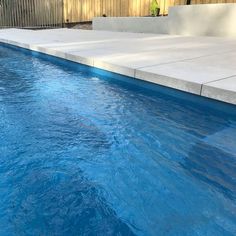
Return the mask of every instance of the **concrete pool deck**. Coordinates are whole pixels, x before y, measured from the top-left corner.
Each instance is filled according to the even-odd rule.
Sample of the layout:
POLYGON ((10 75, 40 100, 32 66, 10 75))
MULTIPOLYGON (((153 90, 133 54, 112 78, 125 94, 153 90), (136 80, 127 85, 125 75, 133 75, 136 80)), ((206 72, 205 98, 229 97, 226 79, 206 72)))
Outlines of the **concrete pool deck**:
POLYGON ((124 75, 177 89, 202 96, 222 101, 236 105, 236 38, 211 37, 196 37, 172 35, 165 35, 134 33, 129 33, 98 31, 91 31, 72 29, 58 29, 34 31, 32 30, 10 29, 0 30, 0 42, 8 43, 14 45, 55 56, 124 75))

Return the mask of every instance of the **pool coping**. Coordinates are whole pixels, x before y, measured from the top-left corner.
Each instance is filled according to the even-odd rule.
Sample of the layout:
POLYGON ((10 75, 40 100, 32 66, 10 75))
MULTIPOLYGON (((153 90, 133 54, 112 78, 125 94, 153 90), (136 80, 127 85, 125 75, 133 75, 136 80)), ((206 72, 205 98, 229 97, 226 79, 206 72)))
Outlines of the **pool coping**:
MULTIPOLYGON (((198 83, 177 78, 150 72, 135 68, 126 67, 110 63, 90 57, 85 57, 62 51, 31 44, 24 43, 2 38, 0 38, 0 42, 22 48, 41 53, 63 59, 96 68, 115 73, 125 76, 159 85, 178 90, 193 94, 214 100, 235 105, 236 105, 236 92, 224 88, 214 87, 210 86, 212 82, 206 83, 198 83)), ((227 79, 227 77, 221 79, 223 80, 227 79)), ((234 77, 233 75, 228 78, 234 77)))

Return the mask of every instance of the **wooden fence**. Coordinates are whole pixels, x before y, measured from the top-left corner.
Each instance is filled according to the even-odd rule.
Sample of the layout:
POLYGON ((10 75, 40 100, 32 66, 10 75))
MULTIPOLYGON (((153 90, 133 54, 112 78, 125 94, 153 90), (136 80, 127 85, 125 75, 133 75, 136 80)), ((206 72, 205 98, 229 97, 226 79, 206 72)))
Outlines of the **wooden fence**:
MULTIPOLYGON (((91 21, 93 17, 105 15, 110 16, 124 17, 125 16, 146 16, 150 15, 150 5, 152 0, 0 0, 0 27, 60 27, 64 23, 91 21)), ((160 8, 160 14, 168 14, 168 10, 169 6, 186 4, 186 0, 158 0, 160 8)), ((227 3, 236 2, 236 0, 192 0, 192 4, 215 3, 227 3)))
POLYGON ((61 0, 4 0, 0 0, 0 27, 57 27, 61 27, 63 22, 62 23, 63 17, 63 1, 61 0))
MULTIPOLYGON (((115 16, 119 17, 132 16, 146 16, 150 15, 150 5, 152 0, 64 0, 64 14, 66 22, 71 22, 90 21, 93 17, 100 16, 104 14, 107 16, 115 16)), ((168 6, 173 6, 175 0, 158 0, 160 8, 160 14, 168 14, 168 6)))
MULTIPOLYGON (((152 0, 64 0, 64 17, 65 22, 73 22, 90 21, 93 17, 100 16, 104 14, 107 16, 115 16, 119 17, 130 16, 145 16, 150 15, 150 7, 152 0)), ((157 0, 159 4, 160 8, 160 14, 164 15, 168 14, 168 7, 176 5, 185 5, 188 0, 157 0)), ((220 3, 236 3, 236 0, 192 0, 192 4, 199 4, 220 3)))

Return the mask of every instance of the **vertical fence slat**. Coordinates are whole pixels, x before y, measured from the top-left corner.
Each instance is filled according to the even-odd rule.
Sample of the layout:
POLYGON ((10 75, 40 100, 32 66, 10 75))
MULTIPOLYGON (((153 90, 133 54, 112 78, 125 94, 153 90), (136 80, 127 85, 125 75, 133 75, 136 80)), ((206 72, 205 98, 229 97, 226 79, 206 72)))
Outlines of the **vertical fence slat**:
MULTIPOLYGON (((57 27, 62 25, 63 19, 63 15, 62 11, 64 10, 62 7, 62 0, 0 0, 0 27, 57 27)), ((75 8, 77 16, 75 18, 77 22, 80 15, 78 12, 78 7, 75 8)))

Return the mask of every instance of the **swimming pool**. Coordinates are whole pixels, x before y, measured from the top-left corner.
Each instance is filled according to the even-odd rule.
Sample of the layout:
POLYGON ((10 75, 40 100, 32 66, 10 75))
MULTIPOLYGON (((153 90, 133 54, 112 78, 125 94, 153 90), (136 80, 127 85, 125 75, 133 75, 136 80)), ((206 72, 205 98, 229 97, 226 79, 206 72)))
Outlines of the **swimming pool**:
POLYGON ((236 107, 145 83, 43 55, 33 56, 30 53, 0 45, 0 228, 0 235, 236 235, 236 107))

